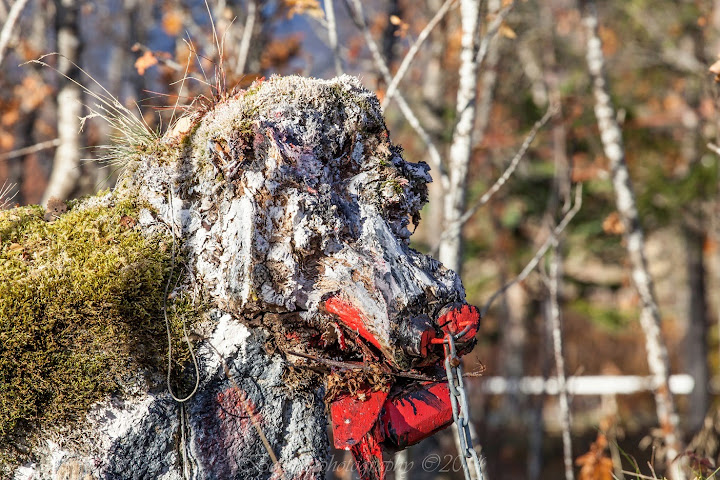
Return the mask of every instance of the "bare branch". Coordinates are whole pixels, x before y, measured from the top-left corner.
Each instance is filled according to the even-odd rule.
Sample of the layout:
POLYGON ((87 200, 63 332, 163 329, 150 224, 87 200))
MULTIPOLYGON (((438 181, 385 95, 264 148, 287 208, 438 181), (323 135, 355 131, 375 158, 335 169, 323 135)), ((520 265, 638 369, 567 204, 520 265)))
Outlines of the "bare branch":
POLYGON ((559 224, 553 230, 545 241, 533 257, 518 275, 493 294, 482 308, 481 313, 481 318, 485 316, 490 307, 495 300, 512 286, 526 279, 529 274, 535 269, 550 247, 557 242, 557 238, 564 230, 580 209, 582 205, 582 184, 576 185, 575 196, 575 204, 565 215, 559 224))
POLYGON ((720 155, 720 146, 718 146, 712 143, 708 143, 706 146, 712 151, 718 155, 720 155))
MULTIPOLYGON (((503 173, 481 198, 477 200, 475 204, 467 210, 451 225, 456 229, 464 224, 483 206, 504 186, 516 169, 520 161, 523 157, 539 131, 559 110, 559 105, 551 105, 541 119, 537 121, 523 142, 503 173)), ((439 246, 449 237, 452 228, 446 228, 441 235, 438 245, 432 250, 431 255, 435 256, 439 250, 439 246)))
POLYGON ((60 143, 60 139, 55 139, 43 142, 30 146, 7 152, 0 154, 0 161, 6 160, 19 157, 30 154, 47 149, 57 147, 60 143))
POLYGON ((332 52, 333 52, 334 64, 336 75, 339 76, 343 74, 342 63, 338 41, 334 5, 334 0, 324 0, 325 11, 327 19, 328 38, 332 52))
POLYGON ((15 25, 28 0, 16 0, 11 7, 6 20, 0 33, 0 66, 4 58, 5 51, 10 40, 15 25))
POLYGON ((521 159, 523 158, 540 129, 559 111, 559 105, 555 104, 550 106, 542 118, 536 122, 530 132, 528 133, 520 147, 508 165, 506 169, 491 187, 478 199, 476 203, 465 212, 457 221, 462 225, 465 223, 476 213, 478 209, 485 205, 507 182, 516 169, 521 159))
MULTIPOLYGON (((410 125, 416 132, 427 146, 430 163, 431 167, 435 169, 439 172, 442 186, 446 191, 449 186, 449 178, 438 149, 425 129, 423 128, 418 119, 402 95, 397 91, 394 96, 401 111, 410 125)), ((365 19, 362 5, 359 0, 348 0, 351 4, 351 14, 355 23, 362 31, 375 63, 385 82, 389 84, 392 82, 392 76, 386 63, 381 54, 378 46, 370 32, 365 19)))
POLYGON ((238 55, 235 73, 239 75, 244 73, 246 66, 248 56, 251 42, 252 34, 257 15, 257 5, 256 0, 248 0, 248 11, 238 51, 238 55))
POLYGON ((384 110, 395 95, 398 85, 406 73, 410 65, 420 48, 431 32, 457 0, 446 0, 430 21, 421 32, 406 54, 388 87, 384 98, 380 106, 384 110))
MULTIPOLYGON (((360 363, 353 363, 338 361, 321 357, 293 351, 284 352, 290 355, 307 359, 336 368, 348 369, 352 370, 354 369, 366 371, 372 371, 375 369, 371 366, 360 363)), ((413 372, 382 372, 387 375, 413 379, 417 380, 434 382, 446 378, 441 376, 436 378, 425 375, 412 373, 413 372)))
POLYGON ((475 62, 479 65, 483 62, 488 52, 490 43, 493 41, 506 17, 507 17, 515 5, 515 0, 498 11, 497 14, 489 26, 487 32, 483 38, 478 49, 475 59, 475 62))

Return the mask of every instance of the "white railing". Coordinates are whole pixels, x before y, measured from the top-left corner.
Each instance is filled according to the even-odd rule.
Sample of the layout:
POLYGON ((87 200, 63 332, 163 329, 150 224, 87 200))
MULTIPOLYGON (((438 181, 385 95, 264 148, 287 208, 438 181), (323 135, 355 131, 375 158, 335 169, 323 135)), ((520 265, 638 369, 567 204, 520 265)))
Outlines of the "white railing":
MULTIPOLYGON (((582 376, 568 377, 566 385, 567 392, 572 395, 613 395, 630 394, 655 390, 654 376, 608 375, 599 375, 597 376, 582 376)), ((555 395, 559 394, 559 384, 556 377, 525 376, 515 379, 504 377, 482 377, 482 381, 478 382, 482 392, 488 394, 497 394, 520 393, 528 395, 537 395, 542 394, 555 395)), ((694 378, 687 374, 670 375, 669 382, 670 389, 673 394, 687 395, 693 390, 695 383, 694 378)))

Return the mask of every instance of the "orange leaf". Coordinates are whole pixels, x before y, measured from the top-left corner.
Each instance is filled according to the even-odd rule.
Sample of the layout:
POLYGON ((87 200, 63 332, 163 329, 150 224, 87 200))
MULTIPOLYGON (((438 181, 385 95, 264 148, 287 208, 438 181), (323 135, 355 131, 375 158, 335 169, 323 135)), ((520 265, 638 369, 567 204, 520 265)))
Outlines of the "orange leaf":
POLYGON ((604 231, 609 234, 616 235, 621 235, 625 230, 624 226, 619 216, 618 212, 613 212, 607 216, 603 222, 602 227, 604 231))
POLYGON ((287 18, 290 18, 297 14, 307 14, 315 18, 324 18, 324 12, 319 3, 318 0, 284 0, 284 5, 288 10, 287 18))
POLYGON ((153 53, 149 51, 145 51, 143 55, 137 59, 135 63, 135 67, 140 75, 144 75, 145 71, 152 66, 156 65, 158 62, 157 58, 153 54, 153 53))
POLYGON ((512 28, 507 25, 507 24, 503 22, 500 26, 499 29, 499 33, 505 37, 509 39, 516 39, 517 35, 512 28))
POLYGON ((166 33, 171 36, 176 36, 182 31, 183 23, 183 18, 181 13, 175 10, 173 10, 165 13, 162 18, 162 27, 165 32, 166 33))
POLYGON ((4 131, 0 131, 0 148, 6 150, 8 150, 12 148, 14 144, 14 140, 13 135, 9 133, 4 131))
POLYGON ((611 459, 606 456, 605 449, 607 446, 607 438, 601 433, 599 433, 596 441, 592 443, 588 452, 575 459, 575 464, 581 467, 580 471, 578 476, 579 480, 612 480, 613 476, 613 464, 611 459))

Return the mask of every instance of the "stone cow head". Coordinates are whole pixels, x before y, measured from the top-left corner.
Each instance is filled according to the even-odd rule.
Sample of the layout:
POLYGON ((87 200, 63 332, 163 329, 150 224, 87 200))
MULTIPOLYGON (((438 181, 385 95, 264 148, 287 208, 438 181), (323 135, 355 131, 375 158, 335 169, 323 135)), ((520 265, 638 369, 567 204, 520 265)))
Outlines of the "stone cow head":
POLYGON ((465 300, 459 276, 432 259, 408 247, 411 230, 420 221, 420 211, 427 200, 428 165, 404 161, 400 148, 391 143, 376 98, 349 75, 328 81, 278 76, 255 86, 193 120, 194 128, 167 140, 181 144, 174 170, 152 159, 133 172, 133 181, 161 214, 180 229, 197 279, 216 305, 240 319, 258 324, 276 321, 278 330, 294 334, 296 348, 303 350, 311 343, 297 330, 301 326, 316 330, 326 339, 344 336, 336 317, 339 303, 358 311, 359 321, 345 329, 359 331, 360 341, 374 345, 395 368, 406 369, 423 361, 418 340, 444 306, 465 300))
POLYGON ((274 77, 183 119, 151 149, 129 166, 111 197, 136 197, 150 206, 139 215, 139 226, 150 230, 163 223, 181 243, 190 280, 178 288, 199 290, 208 306, 205 338, 197 344, 200 382, 196 395, 178 405, 164 389, 143 389, 102 402, 88 415, 85 448, 71 442, 48 443, 40 463, 18 472, 17 479, 39 473, 51 478, 74 470, 80 478, 236 478, 323 478, 328 448, 323 380, 306 367, 318 367, 309 357, 378 365, 381 373, 403 372, 434 363, 427 359, 439 353, 428 347, 427 338, 443 335, 437 320, 448 305, 464 304, 464 292, 458 276, 433 259, 409 248, 409 239, 427 199, 428 165, 404 161, 400 148, 390 142, 377 99, 354 78, 346 76, 327 81, 292 77, 274 77))

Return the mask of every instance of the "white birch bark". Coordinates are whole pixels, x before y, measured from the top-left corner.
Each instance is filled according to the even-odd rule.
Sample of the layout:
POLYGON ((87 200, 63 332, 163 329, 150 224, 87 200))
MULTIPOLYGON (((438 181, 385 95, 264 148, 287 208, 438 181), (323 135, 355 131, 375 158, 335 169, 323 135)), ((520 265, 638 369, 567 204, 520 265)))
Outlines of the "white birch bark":
POLYGON ((563 455, 566 480, 574 480, 573 466, 570 410, 566 384, 565 368, 563 352, 561 317, 559 303, 560 261, 560 250, 557 244, 553 248, 552 258, 549 263, 548 274, 548 286, 549 294, 548 311, 548 319, 550 323, 552 335, 553 353, 558 383, 558 396, 563 445, 563 455))
POLYGON ((617 209, 624 226, 624 237, 632 271, 632 279, 639 296, 641 304, 640 322, 645 336, 648 366, 657 386, 654 392, 657 413, 666 449, 666 459, 669 477, 674 480, 685 479, 684 473, 680 468, 682 463, 677 457, 681 452, 681 436, 675 404, 668 385, 669 371, 668 353, 660 332, 661 319, 653 288, 653 282, 648 270, 644 247, 644 234, 641 226, 631 181, 625 159, 622 135, 611 99, 607 82, 604 75, 604 59, 601 41, 597 33, 598 23, 594 5, 590 5, 583 18, 588 31, 587 50, 587 64, 593 83, 593 91, 595 98, 595 110, 605 155, 609 159, 617 209))
MULTIPOLYGON (((80 118, 82 110, 82 92, 80 86, 63 77, 57 99, 58 136, 60 143, 55 154, 52 173, 42 201, 44 205, 50 198, 67 199, 76 187, 80 176, 81 145, 80 138, 80 118)), ((81 43, 78 32, 79 4, 77 0, 58 0, 56 4, 57 16, 58 70, 60 74, 76 80, 78 72, 77 65, 80 57, 81 43)))
POLYGON ((246 71, 246 67, 250 46, 253 31, 255 27, 255 23, 257 15, 257 4, 255 0, 248 0, 248 9, 245 24, 243 28, 238 51, 238 56, 235 71, 238 75, 242 74, 246 71))
POLYGON ((324 0, 325 14, 326 14, 328 29, 328 38, 331 49, 333 53, 333 61, 336 75, 339 76, 343 73, 340 51, 338 41, 336 20, 333 0, 324 0))
POLYGON ((476 0, 460 0, 460 13, 462 21, 462 33, 457 101, 457 123, 454 130, 447 169, 449 178, 444 200, 444 218, 447 237, 441 242, 439 250, 439 260, 449 268, 460 273, 462 264, 462 226, 459 220, 465 210, 466 196, 467 176, 472 150, 472 140, 476 109, 476 94, 478 82, 478 70, 475 58, 477 50, 477 37, 480 9, 480 2, 476 0))
POLYGON ((0 32, 0 66, 2 63, 7 46, 10 41, 14 27, 28 0, 16 0, 11 7, 4 24, 0 32))

